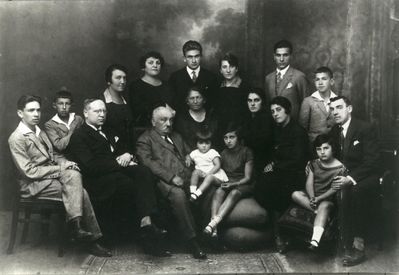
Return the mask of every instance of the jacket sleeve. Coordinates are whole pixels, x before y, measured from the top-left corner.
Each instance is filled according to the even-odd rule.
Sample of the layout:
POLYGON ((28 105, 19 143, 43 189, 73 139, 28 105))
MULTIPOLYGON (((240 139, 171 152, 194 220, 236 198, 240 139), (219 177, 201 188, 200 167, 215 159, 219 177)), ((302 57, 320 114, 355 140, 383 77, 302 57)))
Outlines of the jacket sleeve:
POLYGON ((301 106, 299 114, 299 123, 307 132, 309 129, 309 123, 311 112, 311 107, 308 98, 305 98, 302 103, 301 106))
POLYGON ((297 78, 296 85, 297 83, 297 88, 299 100, 298 102, 302 102, 308 95, 308 93, 309 85, 305 75, 302 72, 301 75, 297 78))
POLYGON ((9 139, 9 145, 12 157, 18 169, 23 175, 32 180, 39 180, 57 178, 60 176, 61 167, 58 165, 50 165, 46 166, 42 165, 32 162, 32 159, 30 158, 25 146, 25 142, 12 139, 9 139))
POLYGON ((44 126, 45 130, 46 133, 54 147, 59 151, 62 151, 66 149, 70 140, 71 135, 69 132, 66 136, 62 137, 59 135, 54 125, 50 122, 46 122, 44 126))
POLYGON ((136 150, 138 159, 140 163, 148 167, 152 172, 155 175, 166 183, 170 183, 173 178, 176 175, 163 165, 163 160, 153 154, 153 148, 152 140, 147 136, 142 136, 138 140, 136 144, 136 150))
POLYGON ((117 163, 116 159, 104 158, 95 156, 95 155, 90 148, 90 144, 91 140, 87 137, 77 132, 72 135, 68 148, 69 152, 72 156, 73 160, 78 163, 83 172, 91 175, 98 176, 121 170, 123 168, 117 163))

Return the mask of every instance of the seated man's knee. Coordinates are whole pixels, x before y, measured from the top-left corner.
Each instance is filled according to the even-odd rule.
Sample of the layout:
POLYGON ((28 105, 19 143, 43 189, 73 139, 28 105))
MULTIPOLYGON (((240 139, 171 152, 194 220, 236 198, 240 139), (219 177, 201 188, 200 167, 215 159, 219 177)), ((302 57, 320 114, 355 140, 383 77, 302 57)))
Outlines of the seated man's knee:
POLYGON ((218 188, 215 192, 215 196, 224 196, 225 195, 225 191, 221 188, 218 188))
POLYGON ((170 191, 170 196, 171 200, 176 201, 182 202, 183 201, 187 200, 187 198, 186 194, 183 189, 177 187, 173 187, 170 191))

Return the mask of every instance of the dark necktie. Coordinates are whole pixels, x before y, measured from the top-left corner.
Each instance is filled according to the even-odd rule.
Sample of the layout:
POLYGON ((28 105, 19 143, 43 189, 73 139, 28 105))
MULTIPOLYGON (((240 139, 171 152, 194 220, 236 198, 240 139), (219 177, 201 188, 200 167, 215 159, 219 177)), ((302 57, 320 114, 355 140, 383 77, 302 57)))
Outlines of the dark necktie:
POLYGON ((278 93, 282 79, 281 76, 281 72, 278 72, 276 75, 276 79, 275 92, 275 93, 277 97, 278 93))
POLYGON ((195 83, 197 79, 197 76, 195 71, 192 71, 192 81, 195 83))
POLYGON ((109 140, 105 134, 102 130, 100 126, 98 129, 97 127, 97 132, 105 138, 109 144, 111 151, 112 152, 114 152, 114 148, 109 140))
POLYGON ((344 150, 344 146, 345 138, 343 132, 344 128, 341 126, 339 126, 340 134, 339 138, 340 152, 341 157, 343 157, 344 150))

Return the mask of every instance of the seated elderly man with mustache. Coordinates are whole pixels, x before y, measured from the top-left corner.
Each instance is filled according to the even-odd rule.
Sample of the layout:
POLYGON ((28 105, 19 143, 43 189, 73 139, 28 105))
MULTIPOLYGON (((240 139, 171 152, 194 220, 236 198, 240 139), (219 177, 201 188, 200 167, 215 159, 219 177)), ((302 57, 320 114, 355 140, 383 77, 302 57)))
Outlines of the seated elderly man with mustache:
POLYGON ((167 200, 171 207, 173 216, 176 218, 179 231, 187 243, 194 258, 203 259, 207 257, 198 244, 196 238, 195 222, 190 207, 188 193, 191 175, 190 162, 188 156, 190 149, 179 134, 172 130, 174 116, 171 110, 166 105, 155 108, 152 113, 152 128, 144 132, 139 138, 136 145, 137 153, 140 162, 149 167, 158 180, 157 186, 162 196, 167 200))

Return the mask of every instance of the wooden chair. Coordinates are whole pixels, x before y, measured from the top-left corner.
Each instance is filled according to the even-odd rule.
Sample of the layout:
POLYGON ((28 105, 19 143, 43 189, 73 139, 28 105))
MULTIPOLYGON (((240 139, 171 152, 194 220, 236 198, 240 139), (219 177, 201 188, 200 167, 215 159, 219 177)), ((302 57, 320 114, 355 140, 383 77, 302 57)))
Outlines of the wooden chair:
POLYGON ((45 237, 48 233, 51 220, 51 214, 58 214, 59 221, 58 236, 58 257, 62 257, 64 254, 64 250, 66 242, 66 236, 65 209, 63 203, 60 199, 38 198, 21 198, 19 191, 16 192, 14 204, 12 212, 12 216, 11 229, 9 243, 7 250, 7 254, 12 254, 13 252, 18 227, 18 223, 23 223, 21 242, 22 244, 26 241, 29 230, 30 223, 38 223, 42 224, 41 238, 45 237), (21 212, 25 215, 22 219, 20 216, 21 212), (38 218, 31 214, 40 214, 38 218))

